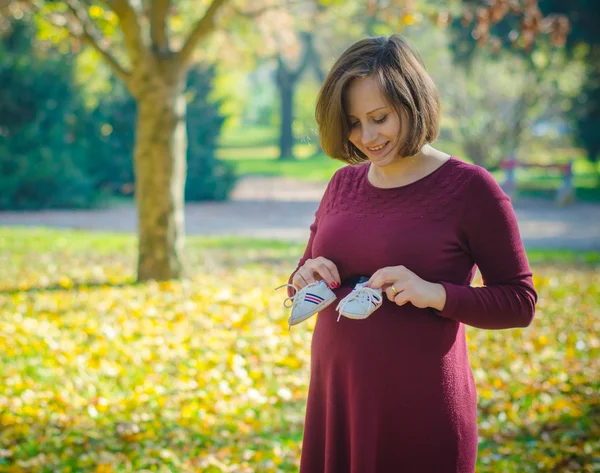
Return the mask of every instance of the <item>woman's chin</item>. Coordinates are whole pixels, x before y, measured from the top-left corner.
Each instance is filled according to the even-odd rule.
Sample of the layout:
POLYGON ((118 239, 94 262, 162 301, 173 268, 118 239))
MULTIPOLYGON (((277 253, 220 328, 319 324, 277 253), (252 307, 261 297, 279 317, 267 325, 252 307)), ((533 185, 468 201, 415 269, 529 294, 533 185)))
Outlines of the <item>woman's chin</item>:
POLYGON ((395 162, 396 161, 392 153, 388 153, 387 155, 379 157, 368 156, 369 161, 374 165, 378 167, 384 167, 389 165, 395 162))

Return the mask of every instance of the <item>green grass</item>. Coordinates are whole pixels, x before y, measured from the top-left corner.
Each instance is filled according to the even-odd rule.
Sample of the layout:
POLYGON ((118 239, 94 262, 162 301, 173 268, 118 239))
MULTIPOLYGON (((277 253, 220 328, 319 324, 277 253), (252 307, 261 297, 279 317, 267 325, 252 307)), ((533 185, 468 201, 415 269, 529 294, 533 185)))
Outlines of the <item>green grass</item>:
MULTIPOLYGON (((519 196, 535 197, 549 199, 554 199, 556 190, 562 186, 562 175, 557 171, 531 168, 517 169, 517 180, 518 192, 519 196)), ((573 183, 575 187, 576 197, 578 201, 596 202, 600 202, 600 187, 598 184, 598 173, 594 168, 592 163, 581 157, 574 161, 574 166, 573 170, 574 174, 573 183)), ((505 178, 505 171, 498 171, 493 173, 496 178, 499 182, 503 182, 505 178)))
POLYGON ((282 161, 272 158, 250 158, 226 159, 234 165, 236 170, 239 175, 254 175, 289 178, 296 179, 319 182, 328 182, 335 171, 346 164, 332 159, 321 154, 311 158, 299 159, 291 161, 282 161))
MULTIPOLYGON (((96 232, 81 230, 65 230, 39 227, 0 227, 0 254, 45 253, 53 251, 65 251, 78 252, 84 250, 101 254, 108 254, 123 250, 134 251, 137 245, 135 236, 127 233, 111 232, 96 232)), ((194 251, 202 250, 209 251, 236 251, 245 252, 259 250, 266 250, 289 251, 300 246, 298 244, 284 241, 232 236, 224 237, 194 236, 186 236, 186 246, 194 251)))
MULTIPOLYGON (((130 266, 127 271, 129 279, 133 279, 137 241, 133 235, 124 233, 94 232, 82 230, 66 230, 46 228, 18 227, 0 227, 0 266, 11 267, 24 272, 47 273, 48 268, 57 266, 53 272, 58 273, 59 265, 64 272, 69 272, 67 266, 62 266, 60 259, 49 266, 48 254, 62 254, 68 259, 75 255, 93 260, 110 261, 116 253, 120 254, 119 261, 121 269, 125 269, 124 261, 130 266)), ((237 262, 246 265, 251 265, 285 261, 289 264, 295 264, 297 259, 304 249, 304 243, 233 236, 219 237, 195 236, 186 236, 186 260, 192 268, 207 262, 222 266, 237 262)), ((589 251, 530 249, 527 254, 531 264, 595 265, 600 263, 600 252, 589 251)), ((15 278, 19 280, 19 275, 15 273, 15 278)))
POLYGON ((264 126, 247 126, 236 129, 227 129, 223 131, 219 138, 219 147, 224 148, 255 148, 267 145, 276 145, 279 137, 277 128, 272 126, 268 127, 264 126))
POLYGON ((532 265, 541 264, 552 264, 575 265, 600 265, 600 252, 596 251, 581 251, 567 250, 545 249, 529 249, 527 252, 528 259, 532 265))
MULTIPOLYGON (((315 318, 288 332, 287 311, 281 304, 286 291, 274 292, 275 287, 285 282, 303 249, 303 245, 246 238, 188 237, 186 255, 190 272, 182 281, 135 283, 136 238, 126 234, 0 227, 0 473, 129 473, 145 471, 161 473, 214 473, 226 471, 280 473, 297 472, 310 367, 310 344, 315 318)), ((600 318, 600 252, 529 250, 539 299, 535 322, 527 329, 488 331, 467 328, 467 338, 478 395, 479 449, 477 473, 596 472, 600 447, 600 318)))
MULTIPOLYGON (((242 161, 247 161, 251 162, 264 160, 269 162, 278 161, 279 153, 279 148, 275 145, 265 145, 260 147, 232 148, 219 148, 216 156, 223 160, 233 162, 242 161)), ((314 155, 315 149, 312 145, 299 144, 294 147, 295 158, 302 160, 310 157, 314 155)))

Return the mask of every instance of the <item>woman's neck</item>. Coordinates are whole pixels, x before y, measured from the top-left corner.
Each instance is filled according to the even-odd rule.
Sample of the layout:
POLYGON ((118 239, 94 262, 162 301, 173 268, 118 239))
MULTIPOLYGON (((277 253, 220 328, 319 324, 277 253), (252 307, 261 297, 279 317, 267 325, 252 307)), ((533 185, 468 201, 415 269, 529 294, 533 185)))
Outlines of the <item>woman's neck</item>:
POLYGON ((431 173, 450 157, 426 144, 416 155, 408 157, 399 158, 387 166, 381 167, 371 164, 369 168, 369 179, 371 183, 379 187, 395 187, 409 184, 431 173))

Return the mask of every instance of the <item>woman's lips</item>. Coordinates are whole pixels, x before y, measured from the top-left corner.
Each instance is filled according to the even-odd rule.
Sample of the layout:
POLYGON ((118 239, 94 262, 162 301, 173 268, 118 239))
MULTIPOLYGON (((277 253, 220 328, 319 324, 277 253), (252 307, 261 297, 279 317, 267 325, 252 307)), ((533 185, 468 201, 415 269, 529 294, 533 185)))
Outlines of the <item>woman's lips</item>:
POLYGON ((382 148, 374 150, 368 147, 366 147, 366 149, 369 155, 374 156, 379 156, 387 152, 388 144, 389 146, 389 141, 384 144, 382 148))

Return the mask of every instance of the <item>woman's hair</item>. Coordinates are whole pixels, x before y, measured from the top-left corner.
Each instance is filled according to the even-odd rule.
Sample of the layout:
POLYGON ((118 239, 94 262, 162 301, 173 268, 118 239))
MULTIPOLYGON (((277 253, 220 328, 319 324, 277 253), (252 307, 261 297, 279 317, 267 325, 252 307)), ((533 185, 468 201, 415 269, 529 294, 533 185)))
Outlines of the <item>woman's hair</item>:
POLYGON ((404 156, 411 156, 419 152, 424 145, 435 140, 439 133, 440 105, 438 92, 418 53, 402 36, 396 34, 388 37, 382 36, 363 39, 352 45, 338 58, 324 82, 319 93, 315 114, 322 148, 328 156, 353 164, 357 164, 366 160, 366 156, 349 141, 351 126, 348 114, 347 89, 351 82, 357 78, 370 77, 375 79, 388 103, 399 115, 401 127, 409 125, 408 136, 405 143, 400 144, 399 155, 404 156))

